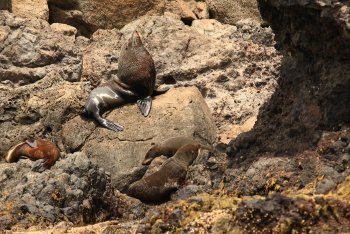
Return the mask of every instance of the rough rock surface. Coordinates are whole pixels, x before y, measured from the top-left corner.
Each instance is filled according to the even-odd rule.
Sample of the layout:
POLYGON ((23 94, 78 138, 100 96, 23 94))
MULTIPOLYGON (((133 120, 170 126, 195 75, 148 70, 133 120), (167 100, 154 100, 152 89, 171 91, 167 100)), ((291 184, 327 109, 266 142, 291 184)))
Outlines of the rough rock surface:
POLYGON ((13 230, 31 230, 31 225, 34 231, 39 227, 44 228, 52 227, 53 224, 64 221, 66 222, 54 226, 57 232, 60 229, 67 229, 78 224, 85 224, 117 219, 128 220, 139 219, 145 216, 145 212, 150 208, 146 205, 141 203, 139 200, 131 198, 112 189, 110 184, 111 174, 91 161, 84 153, 77 152, 73 154, 66 154, 62 153, 60 158, 52 168, 42 173, 31 172, 31 160, 21 160, 17 163, 0 163, 0 170, 1 174, 0 181, 1 187, 0 199, 1 203, 0 210, 1 217, 0 222, 0 230, 11 228, 13 230))
POLYGON ((32 84, 27 85, 5 92, 0 92, 0 127, 2 130, 0 133, 0 156, 9 150, 13 146, 30 138, 40 139, 44 139, 57 144, 60 138, 60 132, 64 123, 75 116, 80 113, 85 103, 86 98, 91 90, 91 86, 86 83, 72 83, 64 80, 59 73, 53 71, 40 80, 32 84))
POLYGON ((114 79, 118 71, 118 61, 120 48, 124 41, 130 36, 132 31, 137 29, 141 36, 145 46, 152 56, 157 70, 157 85, 172 87, 195 86, 199 88, 214 117, 220 133, 221 129, 228 132, 236 124, 242 124, 249 118, 257 115, 258 109, 270 96, 274 90, 279 74, 279 69, 281 56, 274 48, 273 34, 270 28, 261 28, 258 22, 249 20, 241 21, 235 26, 221 24, 215 20, 194 20, 191 28, 180 21, 169 17, 153 17, 143 18, 127 25, 121 30, 98 30, 89 41, 78 39, 77 43, 83 52, 84 64, 82 79, 91 81, 94 86, 103 85, 108 79, 114 79))
POLYGON ((17 16, 23 18, 34 18, 41 19, 47 21, 49 20, 49 10, 48 5, 46 0, 12 0, 11 3, 11 7, 12 11, 11 12, 17 16))
POLYGON ((210 13, 210 18, 215 19, 222 23, 234 25, 240 20, 250 18, 258 21, 262 21, 257 5, 257 1, 253 0, 238 0, 234 1, 226 0, 204 0, 208 5, 210 13))
POLYGON ((94 161, 111 173, 112 179, 112 186, 121 191, 125 191, 132 182, 141 178, 147 169, 147 166, 142 166, 141 163, 147 150, 151 147, 151 144, 159 142, 171 137, 182 136, 197 140, 205 144, 212 145, 216 139, 216 127, 209 110, 204 100, 196 87, 182 88, 170 89, 167 93, 153 98, 152 109, 147 119, 141 114, 136 103, 128 104, 117 108, 106 114, 106 118, 116 122, 125 127, 124 131, 117 133, 100 126, 96 126, 95 119, 78 116, 68 122, 63 126, 61 142, 63 143, 58 146, 69 152, 80 150, 84 152, 94 161))
POLYGON ((70 25, 78 29, 78 35, 89 37, 98 29, 104 29, 121 28, 130 22, 144 15, 162 15, 164 12, 165 2, 161 0, 150 1, 132 0, 115 1, 111 0, 105 0, 97 2, 92 0, 70 0, 66 1, 58 0, 49 0, 48 2, 50 10, 50 23, 62 23, 70 25))
POLYGON ((71 26, 64 24, 57 23, 53 23, 52 25, 51 23, 51 28, 55 31, 60 32, 64 35, 66 39, 72 42, 75 42, 75 38, 77 33, 77 29, 71 26))
POLYGON ((33 172, 30 170, 31 160, 21 160, 17 163, 0 163, 1 179, 0 178, 1 189, 1 196, 0 200, 2 204, 0 212, 8 218, 1 218, 0 225, 0 230, 16 224, 17 228, 27 228, 36 222, 44 222, 45 218, 51 223, 67 219, 76 224, 83 221, 87 223, 106 220, 108 214, 111 211, 108 202, 113 194, 113 191, 110 186, 110 174, 90 161, 85 154, 79 152, 74 154, 69 154, 62 158, 50 169, 42 173, 33 172), (6 206, 11 208, 6 210, 6 206))
POLYGON ((43 78, 52 71, 58 72, 64 80, 71 81, 80 81, 82 65, 82 54, 78 47, 71 42, 66 40, 63 35, 52 30, 48 22, 40 19, 24 19, 16 16, 6 11, 0 11, 0 90, 10 90, 17 87, 32 83, 43 78))
POLYGON ((347 181, 338 192, 327 196, 321 195, 314 196, 303 194, 292 196, 288 196, 278 193, 271 194, 265 198, 257 196, 240 198, 227 196, 224 190, 218 190, 216 194, 210 195, 204 193, 197 196, 193 196, 185 201, 182 200, 170 205, 152 210, 145 218, 141 220, 136 233, 174 232, 180 229, 186 233, 194 232, 203 233, 270 233, 274 232, 279 233, 297 233, 306 232, 321 233, 325 231, 328 233, 335 233, 338 231, 346 232, 350 231, 349 226, 348 227, 350 206, 347 200, 349 195, 349 185, 347 181))

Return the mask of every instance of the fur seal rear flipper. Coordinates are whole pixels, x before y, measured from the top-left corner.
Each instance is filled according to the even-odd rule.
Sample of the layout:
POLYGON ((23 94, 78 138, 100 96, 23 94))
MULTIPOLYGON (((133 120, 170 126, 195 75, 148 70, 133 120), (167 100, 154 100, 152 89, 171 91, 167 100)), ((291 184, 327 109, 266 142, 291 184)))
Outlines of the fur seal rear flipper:
POLYGON ((32 170, 35 171, 41 172, 49 168, 56 162, 60 155, 60 151, 53 143, 43 140, 26 139, 26 141, 18 144, 9 150, 8 152, 4 154, 2 158, 9 163, 16 162, 20 159, 24 158, 28 158, 35 161, 32 165, 32 170))

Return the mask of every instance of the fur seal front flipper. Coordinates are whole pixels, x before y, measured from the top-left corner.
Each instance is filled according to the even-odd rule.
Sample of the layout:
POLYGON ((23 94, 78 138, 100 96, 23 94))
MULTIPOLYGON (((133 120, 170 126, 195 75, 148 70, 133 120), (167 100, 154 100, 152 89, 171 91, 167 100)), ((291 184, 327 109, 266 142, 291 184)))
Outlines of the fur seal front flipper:
POLYGON ((25 141, 27 144, 33 148, 36 148, 37 147, 37 143, 36 140, 29 139, 25 141))
POLYGON ((45 168, 43 166, 48 159, 49 158, 41 158, 43 159, 39 159, 34 162, 33 163, 31 167, 32 169, 30 170, 34 171, 41 172, 45 170, 45 168))
POLYGON ((91 91, 87 99, 84 110, 80 113, 83 114, 92 115, 101 125, 107 128, 116 132, 124 130, 124 127, 116 123, 101 117, 102 113, 107 110, 111 108, 125 104, 131 101, 128 99, 131 97, 136 97, 136 94, 130 91, 124 90, 121 87, 119 90, 108 87, 98 87, 91 91))
POLYGON ((142 99, 137 100, 137 104, 142 114, 146 117, 147 117, 150 111, 152 103, 152 99, 151 96, 148 96, 142 99))

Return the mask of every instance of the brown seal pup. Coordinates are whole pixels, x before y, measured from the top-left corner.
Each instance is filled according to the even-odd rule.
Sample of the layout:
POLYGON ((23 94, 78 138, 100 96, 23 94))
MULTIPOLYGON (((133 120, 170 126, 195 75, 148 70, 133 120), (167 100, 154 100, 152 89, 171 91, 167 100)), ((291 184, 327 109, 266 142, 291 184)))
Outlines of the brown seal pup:
POLYGON ((87 99, 85 106, 81 114, 91 115, 103 126, 116 132, 124 130, 124 127, 116 123, 101 117, 103 112, 114 107, 123 105, 132 102, 136 102, 141 111, 144 116, 148 116, 151 108, 152 99, 151 96, 159 95, 164 93, 168 90, 155 90, 155 82, 156 74, 152 57, 143 46, 140 38, 137 32, 135 30, 131 37, 122 47, 118 64, 119 68, 118 73, 119 79, 113 82, 108 84, 108 87, 100 87, 96 88, 92 91, 87 99))
POLYGON ((201 144, 192 145, 191 143, 180 148, 173 157, 166 160, 158 171, 140 180, 133 183, 128 189, 127 194, 132 197, 139 199, 143 201, 152 202, 156 202, 164 200, 171 192, 177 189, 186 183, 184 182, 187 172, 187 167, 195 160, 199 153, 201 148, 201 144))
MULTIPOLYGON (((178 149, 187 144, 200 144, 199 142, 183 137, 173 137, 159 143, 155 145, 150 149, 148 151, 145 156, 144 160, 142 162, 143 165, 147 165, 150 164, 153 159, 159 156, 163 155, 169 157, 173 156, 177 151, 178 149)), ((201 145, 201 148, 213 152, 213 148, 207 146, 201 145)))
POLYGON ((5 161, 10 163, 19 161, 19 159, 28 158, 35 161, 32 165, 32 170, 35 171, 41 172, 45 170, 50 168, 60 156, 60 152, 58 148, 52 143, 48 141, 42 140, 27 139, 25 142, 20 143, 12 148, 6 153, 2 157, 5 161))

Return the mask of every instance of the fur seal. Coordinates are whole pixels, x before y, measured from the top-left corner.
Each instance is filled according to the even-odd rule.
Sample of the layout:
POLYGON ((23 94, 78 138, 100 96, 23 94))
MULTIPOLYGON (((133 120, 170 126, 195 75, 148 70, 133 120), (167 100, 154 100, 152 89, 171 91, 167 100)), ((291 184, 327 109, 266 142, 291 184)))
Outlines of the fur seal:
POLYGON ((156 73, 152 57, 144 47, 137 31, 134 31, 131 37, 122 47, 118 64, 118 79, 115 80, 106 87, 100 87, 96 88, 90 93, 83 110, 81 114, 91 115, 103 126, 116 132, 122 131, 125 127, 101 117, 101 114, 105 111, 112 108, 132 102, 136 102, 143 115, 146 117, 149 113, 151 108, 152 100, 151 96, 159 95, 168 91, 168 89, 164 90, 155 90, 156 73))
MULTIPOLYGON (((150 164, 153 159, 159 156, 163 155, 169 157, 173 156, 177 151, 180 148, 185 145, 190 144, 200 144, 199 142, 183 137, 173 137, 159 143, 155 145, 150 149, 148 151, 145 156, 144 160, 142 161, 142 165, 146 165, 150 164)), ((213 152, 213 148, 201 144, 201 148, 213 152)))
POLYGON ((2 157, 6 162, 10 163, 19 161, 19 159, 28 158, 35 161, 32 165, 32 170, 35 171, 41 172, 49 168, 56 162, 60 155, 59 149, 52 143, 48 141, 42 140, 27 139, 26 141, 18 144, 12 148, 6 153, 2 157))
POLYGON ((187 184, 184 182, 187 172, 187 168, 196 158, 200 152, 201 146, 200 144, 192 145, 194 144, 187 144, 179 149, 173 157, 166 160, 158 171, 140 180, 133 183, 128 189, 127 194, 132 197, 139 199, 143 201, 152 202, 156 202, 164 200, 171 192, 187 184))

